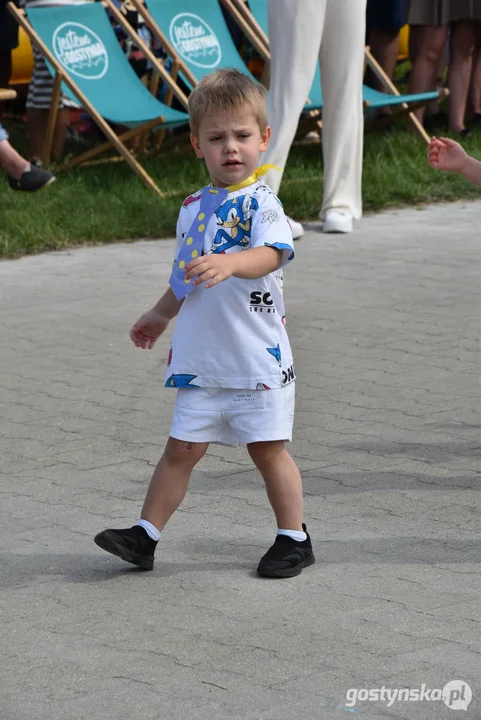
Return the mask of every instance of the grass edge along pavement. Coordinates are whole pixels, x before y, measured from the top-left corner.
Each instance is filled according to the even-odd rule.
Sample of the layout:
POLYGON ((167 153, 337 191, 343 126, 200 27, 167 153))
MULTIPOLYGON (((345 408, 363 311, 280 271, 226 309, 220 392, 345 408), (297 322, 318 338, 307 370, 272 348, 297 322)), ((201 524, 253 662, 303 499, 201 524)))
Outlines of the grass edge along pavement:
MULTIPOLYGON (((179 208, 183 198, 209 181, 203 162, 199 162, 192 151, 187 150, 146 160, 145 166, 166 193, 166 198, 160 198, 146 188, 124 163, 113 163, 77 169, 59 175, 56 182, 46 190, 35 194, 12 193, 5 181, 0 179, 0 258, 6 259, 77 246, 174 236, 179 208)), ((425 144, 402 127, 390 134, 368 134, 365 138, 363 181, 364 212, 379 211, 388 208, 473 199, 480 196, 479 189, 456 174, 435 172, 427 165, 425 144)), ((317 220, 322 196, 322 169, 320 145, 305 145, 292 147, 279 195, 287 214, 299 220, 317 220)), ((462 144, 469 153, 481 158, 481 128, 462 144)), ((13 139, 19 131, 14 126, 13 139)))

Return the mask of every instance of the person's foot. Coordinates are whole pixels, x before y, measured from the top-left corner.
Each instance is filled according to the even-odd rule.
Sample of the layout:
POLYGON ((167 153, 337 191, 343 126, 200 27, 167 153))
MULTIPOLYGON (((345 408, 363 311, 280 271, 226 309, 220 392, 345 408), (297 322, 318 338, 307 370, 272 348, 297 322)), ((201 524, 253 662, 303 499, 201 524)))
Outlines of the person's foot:
POLYGON ((16 179, 11 176, 7 176, 8 181, 10 188, 17 191, 34 192, 42 189, 53 183, 56 179, 54 175, 48 171, 37 167, 31 164, 30 167, 23 171, 19 179, 16 179))
POLYGON ((154 554, 157 543, 147 533, 143 527, 137 525, 127 529, 108 529, 101 532, 95 536, 94 541, 98 546, 110 553, 145 570, 152 570, 154 562, 154 554))
POLYGON ((256 572, 263 577, 278 578, 289 578, 299 575, 304 567, 311 565, 315 562, 310 537, 306 529, 306 525, 303 523, 302 527, 307 536, 305 541, 299 542, 286 535, 277 535, 274 543, 264 556, 261 559, 256 572))
POLYGON ((424 116, 423 124, 425 129, 433 132, 440 129, 447 129, 448 125, 448 115, 442 110, 436 113, 424 116))
POLYGON ((325 215, 322 231, 325 233, 350 233, 353 229, 353 218, 349 213, 337 210, 328 210, 325 215))
POLYGON ((300 238, 304 233, 304 229, 301 223, 298 222, 289 217, 287 217, 287 219, 291 227, 293 238, 293 240, 296 240, 300 238))
POLYGON ((462 140, 469 139, 472 137, 472 133, 471 129, 467 128, 462 128, 461 130, 457 131, 450 131, 452 132, 456 135, 458 135, 462 140))

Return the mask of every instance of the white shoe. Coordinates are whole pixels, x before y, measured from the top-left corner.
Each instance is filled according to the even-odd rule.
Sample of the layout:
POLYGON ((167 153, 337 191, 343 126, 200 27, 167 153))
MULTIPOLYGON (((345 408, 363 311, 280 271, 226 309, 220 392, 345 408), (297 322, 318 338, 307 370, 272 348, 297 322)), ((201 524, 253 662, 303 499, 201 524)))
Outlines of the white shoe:
POLYGON ((291 227, 293 238, 293 240, 296 240, 300 238, 304 233, 304 229, 301 223, 298 222, 289 217, 287 217, 287 219, 291 227))
POLYGON ((328 210, 326 213, 322 230, 325 233, 351 233, 353 229, 353 219, 350 214, 342 211, 334 210, 328 210))

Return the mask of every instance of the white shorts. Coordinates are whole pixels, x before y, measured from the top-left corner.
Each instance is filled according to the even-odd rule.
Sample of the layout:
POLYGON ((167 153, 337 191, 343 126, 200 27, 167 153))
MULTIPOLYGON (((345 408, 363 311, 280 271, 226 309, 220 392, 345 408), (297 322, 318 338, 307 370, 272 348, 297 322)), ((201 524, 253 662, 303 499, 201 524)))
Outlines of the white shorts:
POLYGON ((241 390, 218 388, 179 388, 177 395, 170 434, 173 438, 187 442, 204 443, 215 443, 234 446, 256 442, 275 441, 291 441, 294 416, 295 398, 295 381, 281 388, 268 390, 241 390))

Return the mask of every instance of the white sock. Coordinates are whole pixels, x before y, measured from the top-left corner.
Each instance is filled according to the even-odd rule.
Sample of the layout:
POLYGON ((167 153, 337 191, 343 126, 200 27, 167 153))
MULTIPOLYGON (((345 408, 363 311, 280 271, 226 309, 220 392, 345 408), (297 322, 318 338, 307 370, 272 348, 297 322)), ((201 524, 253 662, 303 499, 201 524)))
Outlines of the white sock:
POLYGON ((157 542, 160 538, 160 533, 158 529, 152 524, 148 521, 143 519, 139 519, 136 524, 144 529, 147 533, 151 539, 157 542))
POLYGON ((282 529, 278 528, 276 535, 285 535, 290 537, 298 542, 304 542, 307 538, 307 534, 303 531, 298 531, 287 529, 282 529))

